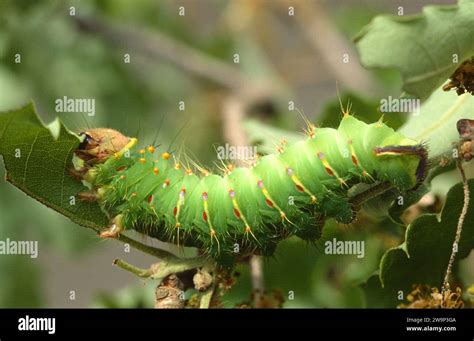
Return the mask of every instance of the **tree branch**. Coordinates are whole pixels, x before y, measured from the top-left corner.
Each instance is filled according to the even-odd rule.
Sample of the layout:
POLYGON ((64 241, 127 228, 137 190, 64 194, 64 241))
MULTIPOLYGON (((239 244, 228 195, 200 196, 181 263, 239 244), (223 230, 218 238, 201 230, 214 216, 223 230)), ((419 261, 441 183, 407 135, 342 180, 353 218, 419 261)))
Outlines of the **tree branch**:
POLYGON ((125 28, 113 23, 108 22, 102 18, 100 20, 92 17, 88 17, 74 16, 73 18, 81 31, 97 34, 113 45, 133 51, 141 53, 154 59, 159 58, 192 75, 205 79, 230 90, 236 93, 246 92, 251 93, 255 91, 255 87, 252 81, 248 77, 244 75, 236 68, 216 58, 210 56, 184 44, 163 33, 158 31, 148 32, 144 30, 129 26, 125 28))

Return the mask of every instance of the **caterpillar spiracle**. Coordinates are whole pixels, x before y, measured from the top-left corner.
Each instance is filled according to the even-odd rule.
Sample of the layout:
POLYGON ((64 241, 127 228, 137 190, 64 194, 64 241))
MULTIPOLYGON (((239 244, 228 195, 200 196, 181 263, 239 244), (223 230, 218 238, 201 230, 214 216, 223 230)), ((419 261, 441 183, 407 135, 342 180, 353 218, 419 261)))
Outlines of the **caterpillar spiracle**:
POLYGON ((278 241, 293 235, 309 240, 316 240, 320 235, 325 219, 333 218, 342 223, 351 223, 356 212, 348 196, 349 188, 359 183, 387 183, 402 191, 415 189, 424 179, 427 171, 427 151, 422 143, 405 137, 380 121, 370 124, 364 123, 345 112, 338 129, 317 127, 310 123, 305 131, 307 136, 294 144, 282 146, 277 153, 263 156, 252 167, 228 167, 222 176, 203 170, 198 175, 193 169, 186 169, 168 152, 154 146, 139 148, 137 139, 127 137, 111 129, 92 129, 83 133, 83 141, 75 152, 75 173, 91 190, 80 194, 84 200, 96 200, 111 218, 110 227, 101 233, 101 237, 116 237, 126 229, 135 229, 171 243, 201 248, 215 258, 233 253, 237 244, 241 253, 272 254, 278 241))

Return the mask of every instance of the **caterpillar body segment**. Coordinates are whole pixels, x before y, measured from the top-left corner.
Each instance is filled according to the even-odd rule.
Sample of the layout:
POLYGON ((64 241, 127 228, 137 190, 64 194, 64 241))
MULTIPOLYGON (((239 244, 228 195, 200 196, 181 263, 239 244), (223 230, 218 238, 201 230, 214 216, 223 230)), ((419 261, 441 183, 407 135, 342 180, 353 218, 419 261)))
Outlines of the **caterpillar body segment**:
MULTIPOLYGON (((354 217, 354 210, 349 200, 347 192, 352 185, 362 182, 369 183, 387 181, 400 190, 411 190, 422 182, 426 173, 427 152, 423 145, 394 131, 381 121, 367 124, 349 115, 344 115, 338 129, 311 127, 307 138, 291 145, 280 146, 278 153, 264 156, 252 167, 228 168, 223 176, 205 172, 199 177, 193 170, 182 167, 169 152, 151 146, 139 150, 136 139, 113 138, 123 146, 119 151, 107 148, 107 154, 102 153, 100 159, 76 170, 85 172, 84 179, 92 189, 100 204, 112 217, 112 227, 102 236, 113 237, 125 229, 135 229, 157 237, 163 241, 202 248, 217 258, 220 254, 249 253, 271 254, 279 240, 295 234, 308 241, 317 239, 325 219, 333 218, 342 223, 349 223, 354 217)), ((82 144, 78 158, 93 159, 84 154, 88 146, 82 144)))

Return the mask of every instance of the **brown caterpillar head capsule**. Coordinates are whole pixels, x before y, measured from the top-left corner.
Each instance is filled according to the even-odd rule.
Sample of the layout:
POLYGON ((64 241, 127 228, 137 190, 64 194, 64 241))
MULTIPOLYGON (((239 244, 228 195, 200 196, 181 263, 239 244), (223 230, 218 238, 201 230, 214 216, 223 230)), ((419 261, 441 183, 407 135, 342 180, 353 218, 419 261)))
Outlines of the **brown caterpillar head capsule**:
POLYGON ((91 165, 105 162, 108 158, 123 149, 130 141, 130 139, 119 132, 115 130, 107 128, 98 128, 94 129, 91 129, 78 134, 84 138, 78 148, 75 152, 76 156, 87 162, 87 163, 91 165))

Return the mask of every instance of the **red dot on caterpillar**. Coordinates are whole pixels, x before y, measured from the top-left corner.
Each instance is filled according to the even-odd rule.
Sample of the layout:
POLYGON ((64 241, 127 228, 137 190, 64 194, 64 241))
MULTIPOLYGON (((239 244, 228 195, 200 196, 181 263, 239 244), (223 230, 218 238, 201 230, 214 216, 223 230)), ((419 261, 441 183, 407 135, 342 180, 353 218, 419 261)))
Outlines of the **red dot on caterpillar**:
POLYGON ((170 158, 170 154, 168 152, 164 152, 162 155, 162 157, 164 160, 168 160, 170 158))
POLYGON ((333 176, 334 176, 334 172, 329 167, 325 167, 325 169, 328 174, 328 175, 333 176))
POLYGON ((325 156, 324 153, 320 152, 318 152, 317 155, 320 160, 321 160, 328 175, 333 176, 334 176, 334 172, 333 171, 329 165, 329 163, 325 160, 325 156))
POLYGON ((295 186, 298 191, 300 192, 304 192, 304 188, 301 186, 297 184, 295 186))
POLYGON ((240 211, 236 208, 234 208, 233 211, 235 216, 239 219, 241 218, 241 216, 240 211))
POLYGON ((202 215, 203 219, 203 220, 207 222, 208 221, 208 217, 206 212, 204 211, 202 215))
POLYGON ((267 205, 271 208, 274 208, 273 202, 270 200, 266 198, 265 201, 267 205))
POLYGON ((173 214, 176 218, 177 212, 177 207, 174 207, 173 212, 173 214))
POLYGON ((153 172, 156 176, 159 172, 159 169, 155 167, 153 170, 153 172))
POLYGON ((150 195, 147 199, 147 203, 150 204, 151 204, 151 203, 153 200, 154 196, 152 195, 150 195))
POLYGON ((127 166, 124 166, 120 167, 116 169, 118 171, 116 172, 121 172, 127 169, 127 166))
POLYGON ((353 155, 351 156, 353 164, 356 166, 358 166, 358 161, 356 157, 354 156, 356 155, 353 155))

